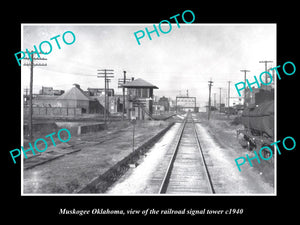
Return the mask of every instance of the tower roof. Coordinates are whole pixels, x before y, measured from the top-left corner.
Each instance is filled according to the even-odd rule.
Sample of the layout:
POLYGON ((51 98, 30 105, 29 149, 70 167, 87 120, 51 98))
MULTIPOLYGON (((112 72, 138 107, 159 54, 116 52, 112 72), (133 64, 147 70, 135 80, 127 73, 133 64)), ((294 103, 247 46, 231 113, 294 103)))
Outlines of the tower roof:
POLYGON ((139 78, 137 79, 136 79, 130 82, 128 82, 122 85, 123 87, 128 88, 149 88, 158 89, 158 87, 140 78, 139 78))

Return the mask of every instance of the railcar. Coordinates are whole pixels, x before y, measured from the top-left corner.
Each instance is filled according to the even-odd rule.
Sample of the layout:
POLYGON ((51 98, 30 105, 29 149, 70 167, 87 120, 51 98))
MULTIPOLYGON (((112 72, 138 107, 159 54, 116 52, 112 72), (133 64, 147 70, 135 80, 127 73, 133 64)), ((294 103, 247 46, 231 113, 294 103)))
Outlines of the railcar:
MULTIPOLYGON (((239 139, 240 144, 244 147, 246 147, 250 150, 260 150, 264 146, 270 146, 270 144, 274 142, 274 100, 270 100, 262 103, 258 105, 252 105, 245 108, 241 116, 241 122, 244 126, 244 129, 237 130, 237 135, 239 139)), ((264 149, 262 153, 265 158, 267 158, 270 156, 270 152, 264 149)))

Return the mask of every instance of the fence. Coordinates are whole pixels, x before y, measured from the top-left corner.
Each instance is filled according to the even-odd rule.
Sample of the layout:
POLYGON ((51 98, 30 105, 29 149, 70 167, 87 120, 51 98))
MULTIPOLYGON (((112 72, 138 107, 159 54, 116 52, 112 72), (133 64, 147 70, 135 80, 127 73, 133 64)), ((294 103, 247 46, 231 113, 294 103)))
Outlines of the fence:
MULTIPOLYGON (((73 116, 82 115, 82 109, 80 108, 58 107, 33 107, 33 116, 73 116)), ((24 110, 24 114, 27 115, 29 114, 29 107, 25 107, 24 110)))

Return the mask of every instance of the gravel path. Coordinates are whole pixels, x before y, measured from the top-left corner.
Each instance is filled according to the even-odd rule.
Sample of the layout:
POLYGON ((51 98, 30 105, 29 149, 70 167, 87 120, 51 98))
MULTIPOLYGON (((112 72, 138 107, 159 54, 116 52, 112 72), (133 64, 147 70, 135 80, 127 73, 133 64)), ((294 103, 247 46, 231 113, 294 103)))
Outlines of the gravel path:
POLYGON ((256 170, 248 165, 244 164, 241 173, 238 169, 235 163, 235 159, 244 155, 240 152, 237 152, 231 149, 221 147, 215 142, 214 138, 210 135, 205 127, 200 124, 197 124, 197 128, 199 137, 206 161, 208 165, 208 169, 211 175, 212 181, 214 185, 216 193, 223 194, 273 194, 274 190, 272 186, 264 181, 256 170))

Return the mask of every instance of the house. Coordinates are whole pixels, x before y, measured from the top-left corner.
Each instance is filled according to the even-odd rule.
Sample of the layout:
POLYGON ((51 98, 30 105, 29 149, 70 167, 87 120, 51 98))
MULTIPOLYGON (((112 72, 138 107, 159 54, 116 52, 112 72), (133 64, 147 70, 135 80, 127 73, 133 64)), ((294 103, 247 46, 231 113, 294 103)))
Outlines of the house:
POLYGON ((142 119, 142 120, 148 117, 152 118, 153 108, 152 110, 153 104, 153 89, 159 89, 156 86, 140 78, 139 78, 129 82, 127 82, 121 86, 128 89, 127 90, 127 99, 129 103, 129 104, 126 105, 128 118, 131 119, 135 118, 138 119, 142 119))
POLYGON ((74 87, 69 90, 57 98, 57 105, 60 107, 80 108, 82 113, 103 113, 104 109, 102 105, 95 99, 86 95, 83 90, 82 90, 78 84, 74 84, 74 87))

